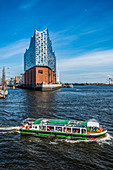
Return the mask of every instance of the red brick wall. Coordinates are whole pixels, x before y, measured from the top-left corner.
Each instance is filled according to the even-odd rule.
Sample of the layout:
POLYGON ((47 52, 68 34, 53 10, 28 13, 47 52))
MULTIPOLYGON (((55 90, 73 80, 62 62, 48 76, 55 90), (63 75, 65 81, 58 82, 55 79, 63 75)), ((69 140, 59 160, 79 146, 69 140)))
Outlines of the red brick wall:
POLYGON ((56 80, 56 73, 51 70, 52 69, 39 67, 35 67, 29 70, 24 73, 24 81, 26 85, 35 85, 35 84, 44 82, 48 84, 48 83, 52 83, 55 84, 56 80), (38 73, 41 72, 43 73, 38 73))

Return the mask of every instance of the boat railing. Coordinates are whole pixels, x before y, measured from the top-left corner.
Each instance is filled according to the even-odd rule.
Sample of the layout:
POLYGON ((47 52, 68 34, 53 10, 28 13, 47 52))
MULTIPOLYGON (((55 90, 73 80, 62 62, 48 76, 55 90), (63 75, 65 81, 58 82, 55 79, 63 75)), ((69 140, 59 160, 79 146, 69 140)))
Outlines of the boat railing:
POLYGON ((24 120, 23 119, 22 124, 24 124, 29 122, 33 122, 38 119, 32 118, 28 118, 24 120))

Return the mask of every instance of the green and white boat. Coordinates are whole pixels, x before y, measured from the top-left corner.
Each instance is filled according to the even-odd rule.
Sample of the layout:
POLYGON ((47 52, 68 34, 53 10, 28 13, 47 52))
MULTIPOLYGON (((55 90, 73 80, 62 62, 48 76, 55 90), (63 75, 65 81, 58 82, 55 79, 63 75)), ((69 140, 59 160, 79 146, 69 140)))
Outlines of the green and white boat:
POLYGON ((99 124, 96 120, 82 121, 71 120, 47 119, 44 118, 36 119, 27 118, 23 123, 23 125, 20 129, 20 133, 24 135, 32 135, 40 137, 49 137, 62 138, 76 140, 89 140, 98 139, 106 136, 107 130, 103 128, 99 124))

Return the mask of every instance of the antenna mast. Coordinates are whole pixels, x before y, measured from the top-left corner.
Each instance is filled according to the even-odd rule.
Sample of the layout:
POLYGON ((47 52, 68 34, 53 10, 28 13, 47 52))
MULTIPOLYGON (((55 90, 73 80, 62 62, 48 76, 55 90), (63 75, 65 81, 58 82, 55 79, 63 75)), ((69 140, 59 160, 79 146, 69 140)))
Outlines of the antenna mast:
POLYGON ((4 91, 5 87, 5 67, 3 67, 2 74, 2 88, 4 91))

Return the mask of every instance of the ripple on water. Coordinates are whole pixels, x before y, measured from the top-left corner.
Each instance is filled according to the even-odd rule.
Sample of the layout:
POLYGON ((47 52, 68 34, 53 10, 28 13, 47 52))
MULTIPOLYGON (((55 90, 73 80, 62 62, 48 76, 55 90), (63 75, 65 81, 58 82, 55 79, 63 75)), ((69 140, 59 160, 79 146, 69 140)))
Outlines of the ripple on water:
POLYGON ((13 90, 9 89, 9 93, 8 97, 4 100, 0 100, 0 160, 0 169, 38 169, 58 169, 112 169, 113 157, 113 121, 112 123, 113 117, 112 111, 113 109, 113 93, 113 86, 76 86, 72 89, 63 88, 59 90, 50 93, 46 92, 41 92, 28 90, 18 89, 13 90), (80 140, 76 141, 57 139, 52 139, 42 138, 27 136, 22 136, 18 133, 18 129, 20 126, 22 121, 27 117, 38 118, 42 117, 49 118, 71 119, 82 120, 88 120, 94 118, 98 120, 101 124, 105 125, 108 131, 108 136, 104 139, 100 139, 96 141, 82 141, 80 140))

